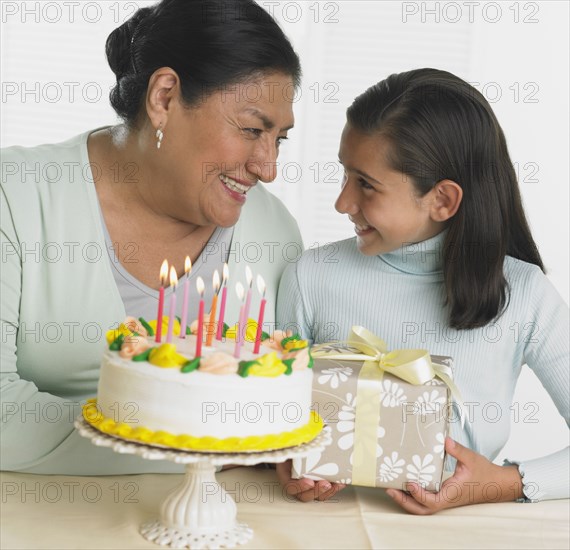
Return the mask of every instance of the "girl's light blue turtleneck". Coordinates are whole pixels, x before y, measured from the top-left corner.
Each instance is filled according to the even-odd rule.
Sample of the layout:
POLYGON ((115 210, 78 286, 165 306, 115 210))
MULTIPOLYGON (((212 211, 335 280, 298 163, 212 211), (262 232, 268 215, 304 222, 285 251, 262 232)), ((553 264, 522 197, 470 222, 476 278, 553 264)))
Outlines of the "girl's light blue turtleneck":
MULTIPOLYGON (((390 349, 425 348, 433 354, 453 356, 455 366, 455 379, 466 405, 470 417, 463 430, 454 422, 451 427, 451 436, 491 460, 495 459, 508 440, 515 385, 525 362, 536 374, 552 398, 562 416, 570 425, 569 368, 569 326, 568 307, 546 277, 538 267, 509 257, 505 259, 504 270, 510 289, 510 301, 502 317, 482 328, 459 331, 448 326, 442 266, 444 232, 431 239, 378 256, 364 256, 358 251, 354 237, 305 252, 298 263, 289 265, 281 281, 278 295, 277 320, 280 328, 293 328, 316 343, 345 339, 352 325, 363 325, 386 341, 390 349)), ((525 496, 530 500, 568 498, 570 491, 570 448, 566 448, 538 459, 515 461, 523 478, 525 496)))

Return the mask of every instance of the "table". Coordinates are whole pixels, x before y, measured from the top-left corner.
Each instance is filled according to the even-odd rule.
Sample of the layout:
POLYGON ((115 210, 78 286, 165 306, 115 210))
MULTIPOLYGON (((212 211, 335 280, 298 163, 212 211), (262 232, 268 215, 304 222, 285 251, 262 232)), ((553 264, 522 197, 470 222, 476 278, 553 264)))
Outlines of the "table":
MULTIPOLYGON (((413 516, 404 512, 380 489, 348 487, 329 502, 299 503, 284 495, 273 470, 250 468, 234 468, 217 474, 217 479, 238 504, 238 520, 248 523, 255 533, 253 540, 240 548, 411 548, 512 548, 570 548, 569 522, 570 500, 546 501, 532 504, 514 503, 477 505, 448 510, 433 516, 413 516)), ((153 474, 123 476, 83 477, 39 475, 1 472, 0 479, 2 490, 0 544, 1 549, 156 549, 161 548, 141 538, 138 530, 140 523, 157 517, 159 503, 181 480, 181 475, 153 474)))

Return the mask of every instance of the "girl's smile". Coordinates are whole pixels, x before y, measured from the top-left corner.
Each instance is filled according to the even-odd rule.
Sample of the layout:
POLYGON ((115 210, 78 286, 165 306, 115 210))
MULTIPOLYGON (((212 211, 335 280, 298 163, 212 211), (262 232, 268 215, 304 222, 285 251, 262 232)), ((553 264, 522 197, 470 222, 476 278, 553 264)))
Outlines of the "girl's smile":
POLYGON ((355 227, 358 248, 364 255, 378 255, 398 249, 407 243, 421 242, 434 236, 444 229, 443 224, 433 215, 436 202, 434 189, 422 197, 419 196, 410 177, 391 168, 387 162, 389 146, 385 139, 377 135, 367 135, 353 128, 347 123, 342 135, 339 153, 339 159, 345 170, 345 175, 341 192, 335 204, 337 211, 348 214, 355 227))

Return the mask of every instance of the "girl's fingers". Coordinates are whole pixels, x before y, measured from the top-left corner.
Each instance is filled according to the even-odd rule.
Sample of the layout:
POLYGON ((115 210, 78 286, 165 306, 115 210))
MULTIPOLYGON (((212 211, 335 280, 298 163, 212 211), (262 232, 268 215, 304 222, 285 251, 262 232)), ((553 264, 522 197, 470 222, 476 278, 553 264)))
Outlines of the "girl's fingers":
POLYGON ((480 455, 474 451, 460 444, 451 438, 446 436, 445 445, 445 449, 447 453, 455 458, 459 462, 466 464, 472 464, 475 459, 480 455))
POLYGON ((322 492, 318 495, 317 500, 322 501, 328 500, 335 496, 338 492, 345 488, 345 484, 335 483, 331 483, 331 488, 327 491, 322 492))
POLYGON ((431 492, 424 489, 421 485, 414 483, 408 483, 407 488, 410 494, 410 497, 416 500, 419 504, 428 508, 433 511, 443 508, 441 504, 441 494, 431 492))
POLYGON ((316 489, 312 488, 303 492, 301 492, 295 495, 298 500, 302 502, 311 502, 315 500, 315 493, 316 489))
POLYGON ((415 500, 412 496, 407 494, 402 491, 395 489, 388 489, 386 492, 396 503, 409 513, 417 515, 428 515, 433 512, 415 500))
POLYGON ((288 495, 297 496, 306 492, 311 492, 314 496, 315 490, 315 484, 313 480, 304 478, 300 479, 291 479, 284 483, 283 485, 288 495))
POLYGON ((314 489, 315 483, 313 480, 307 478, 295 479, 291 479, 291 460, 276 465, 276 470, 279 481, 288 495, 295 496, 305 491, 314 489))

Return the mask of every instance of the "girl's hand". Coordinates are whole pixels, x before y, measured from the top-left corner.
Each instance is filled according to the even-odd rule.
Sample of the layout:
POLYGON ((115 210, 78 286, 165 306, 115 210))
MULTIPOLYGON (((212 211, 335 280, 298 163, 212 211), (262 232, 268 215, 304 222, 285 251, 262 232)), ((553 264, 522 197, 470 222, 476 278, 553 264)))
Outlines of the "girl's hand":
POLYGON ((279 481, 284 488, 287 494, 295 497, 302 502, 307 502, 315 500, 323 501, 331 498, 338 492, 346 486, 344 484, 336 483, 323 480, 315 481, 307 478, 295 479, 291 479, 292 460, 285 461, 287 462, 277 464, 276 469, 279 481))
POLYGON ((394 489, 387 489, 388 495, 409 513, 421 515, 430 515, 444 509, 466 505, 490 502, 508 502, 513 501, 523 496, 521 477, 516 466, 501 466, 494 464, 483 456, 461 445, 448 437, 445 443, 446 452, 457 459, 457 466, 453 476, 442 483, 439 493, 428 492, 417 483, 407 483, 408 493, 394 489))

